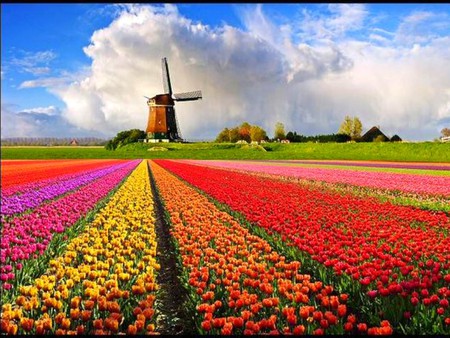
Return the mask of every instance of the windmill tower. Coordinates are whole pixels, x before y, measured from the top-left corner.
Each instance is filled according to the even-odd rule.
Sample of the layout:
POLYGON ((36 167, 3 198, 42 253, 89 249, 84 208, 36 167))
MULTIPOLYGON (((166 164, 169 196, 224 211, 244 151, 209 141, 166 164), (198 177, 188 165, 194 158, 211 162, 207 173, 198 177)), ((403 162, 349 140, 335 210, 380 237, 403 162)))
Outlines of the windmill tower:
POLYGON ((148 121, 146 130, 148 142, 158 142, 181 141, 181 138, 176 119, 174 107, 175 101, 191 101, 201 99, 202 95, 201 91, 196 91, 176 94, 172 94, 172 90, 168 66, 165 56, 162 60, 162 69, 164 93, 155 96, 151 98, 147 97, 148 101, 149 111, 148 121))

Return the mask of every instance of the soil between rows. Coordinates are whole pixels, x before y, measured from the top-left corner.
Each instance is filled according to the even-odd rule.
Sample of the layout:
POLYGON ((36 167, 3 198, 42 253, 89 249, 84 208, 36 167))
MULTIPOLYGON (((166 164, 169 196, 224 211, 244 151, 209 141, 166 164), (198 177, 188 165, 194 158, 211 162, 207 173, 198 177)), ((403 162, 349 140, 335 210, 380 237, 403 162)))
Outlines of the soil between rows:
POLYGON ((170 227, 165 218, 163 205, 157 189, 153 175, 149 165, 150 180, 154 201, 154 210, 156 219, 155 224, 157 243, 157 260, 160 265, 160 269, 156 278, 159 288, 155 306, 158 311, 157 322, 157 326, 161 335, 195 335, 195 326, 193 318, 186 312, 184 304, 188 299, 187 291, 183 286, 178 278, 181 274, 175 254, 175 249, 170 232, 170 227))

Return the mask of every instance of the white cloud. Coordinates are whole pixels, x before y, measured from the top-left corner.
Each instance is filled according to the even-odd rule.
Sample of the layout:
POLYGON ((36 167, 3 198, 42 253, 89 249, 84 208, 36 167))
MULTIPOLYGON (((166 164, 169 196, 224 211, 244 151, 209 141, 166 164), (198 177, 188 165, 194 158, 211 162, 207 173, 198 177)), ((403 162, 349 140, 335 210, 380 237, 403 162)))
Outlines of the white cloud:
MULTIPOLYGON (((432 139, 438 135, 443 122, 449 120, 450 56, 450 37, 446 34, 436 34, 419 45, 395 45, 392 33, 373 27, 370 40, 360 41, 348 37, 347 33, 364 27, 368 14, 366 7, 358 5, 331 5, 331 20, 310 11, 304 11, 303 22, 278 26, 263 12, 264 6, 256 6, 253 12, 243 12, 245 31, 230 26, 210 27, 181 16, 173 4, 161 7, 128 5, 109 26, 95 32, 84 52, 93 60, 89 71, 76 75, 76 81, 69 77, 70 84, 52 79, 40 79, 22 83, 22 87, 46 86, 66 103, 61 116, 78 128, 113 136, 120 130, 135 128, 144 129, 147 123, 148 109, 144 95, 151 96, 162 93, 161 58, 167 56, 174 92, 202 90, 204 100, 177 103, 175 107, 183 138, 192 139, 214 138, 222 128, 234 126, 245 121, 263 126, 271 137, 276 121, 284 122, 286 129, 307 135, 336 132, 345 115, 359 116, 366 130, 377 124, 388 135, 398 134, 405 139, 415 140, 432 139), (308 38, 304 38, 308 31, 312 33, 308 38)), ((421 22, 419 16, 403 21, 411 23, 421 22)), ((409 30, 400 27, 397 32, 409 30)))
POLYGON ((342 35, 349 31, 357 30, 362 28, 365 19, 368 13, 363 4, 330 4, 328 7, 330 11, 333 15, 326 23, 330 30, 334 32, 335 34, 342 35))
POLYGON ((403 44, 428 43, 442 34, 448 35, 448 30, 450 27, 450 18, 448 14, 444 13, 437 13, 426 11, 415 11, 403 19, 398 28, 395 34, 395 41, 403 44))
POLYGON ((67 84, 68 80, 67 78, 59 77, 50 77, 48 78, 40 78, 33 80, 28 80, 23 82, 19 85, 19 89, 33 88, 42 87, 49 88, 53 88, 58 87, 62 85, 67 84))
POLYGON ((51 69, 48 67, 30 67, 32 68, 25 67, 24 69, 25 71, 37 76, 46 74, 50 73, 51 69))
POLYGON ((18 52, 23 56, 17 56, 8 61, 7 64, 18 67, 23 71, 30 73, 34 75, 41 75, 50 73, 51 69, 47 66, 58 56, 54 52, 50 51, 29 52, 23 51, 18 52))
POLYGON ((87 129, 100 130, 114 134, 120 130, 131 128, 145 128, 148 111, 143 95, 152 96, 162 92, 160 59, 167 55, 174 91, 179 92, 201 89, 203 93, 203 101, 177 103, 176 108, 182 134, 188 138, 213 138, 221 128, 237 124, 245 120, 263 125, 268 130, 287 113, 279 109, 295 110, 290 100, 292 84, 348 69, 352 63, 335 47, 313 48, 305 44, 295 45, 285 36, 284 46, 280 48, 277 44, 278 27, 271 24, 257 6, 257 10, 260 22, 249 22, 249 31, 247 32, 228 26, 213 28, 192 22, 188 19, 180 16, 174 5, 163 7, 131 6, 106 28, 96 31, 91 38, 91 44, 85 48, 86 54, 92 58, 91 74, 67 87, 55 90, 68 107, 62 114, 72 123, 87 129), (273 30, 273 39, 258 31, 261 22, 266 22, 269 30, 273 30))
POLYGON ((305 41, 328 41, 331 39, 336 39, 343 38, 347 32, 355 31, 363 28, 364 22, 368 14, 365 4, 330 4, 327 6, 328 14, 318 14, 310 10, 302 9, 302 17, 300 22, 296 24, 296 30, 299 30, 298 35, 305 41))
POLYGON ((19 110, 17 106, 2 103, 1 108, 1 134, 2 138, 19 137, 76 137, 99 136, 98 133, 93 134, 81 128, 76 127, 67 122, 60 114, 59 108, 53 106, 45 107, 41 107, 19 110))
POLYGON ((60 109, 52 105, 51 105, 47 107, 38 107, 30 109, 24 109, 20 111, 24 113, 29 113, 42 114, 51 116, 60 115, 60 109))

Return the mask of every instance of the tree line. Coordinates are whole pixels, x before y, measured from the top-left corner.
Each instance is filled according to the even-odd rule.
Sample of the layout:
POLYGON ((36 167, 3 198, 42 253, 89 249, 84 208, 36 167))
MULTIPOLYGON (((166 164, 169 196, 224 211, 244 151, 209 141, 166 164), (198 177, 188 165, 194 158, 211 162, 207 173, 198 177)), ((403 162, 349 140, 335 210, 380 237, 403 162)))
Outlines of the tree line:
POLYGON ((99 138, 93 137, 67 138, 45 137, 14 137, 10 138, 1 138, 1 146, 66 146, 71 145, 74 140, 78 145, 87 146, 104 146, 107 140, 99 138))
POLYGON ((299 134, 295 131, 285 132, 285 128, 283 123, 279 122, 275 123, 273 138, 269 138, 265 130, 258 126, 245 122, 238 126, 231 128, 224 128, 216 137, 215 142, 230 142, 234 143, 244 139, 247 142, 275 141, 282 142, 286 140, 290 142, 317 142, 321 143, 332 142, 347 142, 351 141, 360 142, 372 142, 401 141, 401 138, 396 134, 390 139, 379 130, 379 128, 374 127, 368 131, 365 135, 361 135, 363 129, 363 125, 358 117, 345 116, 344 120, 341 124, 337 133, 319 135, 307 136, 299 134))

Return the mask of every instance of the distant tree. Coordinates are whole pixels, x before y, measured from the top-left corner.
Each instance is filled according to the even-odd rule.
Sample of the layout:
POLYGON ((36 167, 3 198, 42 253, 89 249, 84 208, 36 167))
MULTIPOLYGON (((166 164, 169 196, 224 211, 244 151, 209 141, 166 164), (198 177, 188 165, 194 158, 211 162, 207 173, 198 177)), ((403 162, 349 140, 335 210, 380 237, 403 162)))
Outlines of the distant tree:
POLYGON ((252 125, 250 129, 250 135, 251 141, 261 142, 259 141, 264 140, 265 140, 267 136, 266 131, 260 127, 255 125, 252 125))
POLYGON ((268 139, 267 136, 266 131, 260 127, 255 125, 250 125, 247 121, 238 126, 231 128, 225 128, 220 132, 216 138, 215 142, 230 142, 234 143, 240 140, 244 140, 247 142, 255 141, 259 142, 259 141, 268 139))
POLYGON ((230 130, 230 142, 234 143, 240 140, 239 129, 240 128, 236 127, 231 129, 230 130))
POLYGON ((355 139, 359 139, 361 137, 362 129, 362 124, 359 118, 358 117, 354 117, 353 121, 353 125, 352 134, 350 135, 355 141, 355 139))
POLYGON ((215 142, 220 142, 218 143, 225 142, 230 142, 230 130, 228 128, 224 128, 219 134, 216 139, 215 142))
POLYGON ((449 137, 450 135, 450 128, 443 128, 441 131, 442 138, 443 137, 449 137))
POLYGON ((239 127, 239 139, 242 140, 249 142, 251 141, 251 134, 250 136, 251 125, 247 122, 243 122, 239 127))
POLYGON ((289 131, 286 135, 286 139, 290 141, 291 142, 296 142, 296 139, 294 133, 291 131, 289 131))
POLYGON ((110 140, 106 143, 105 148, 108 150, 114 150, 118 148, 127 144, 132 143, 138 142, 139 139, 143 139, 146 137, 146 133, 144 131, 137 129, 130 129, 132 130, 123 131, 119 132, 114 138, 110 140))
POLYGON ((358 139, 361 137, 362 129, 362 124, 359 118, 357 117, 351 118, 351 117, 347 115, 344 119, 343 123, 340 126, 339 131, 338 129, 338 134, 344 134, 348 135, 354 140, 358 139))
POLYGON ((343 134, 345 134, 351 136, 353 124, 353 121, 351 117, 347 115, 346 115, 343 122, 342 123, 339 128, 338 133, 343 134))
POLYGON ((274 138, 277 139, 283 140, 281 139, 286 139, 286 132, 285 134, 284 124, 280 122, 277 122, 275 125, 275 127, 274 138))

